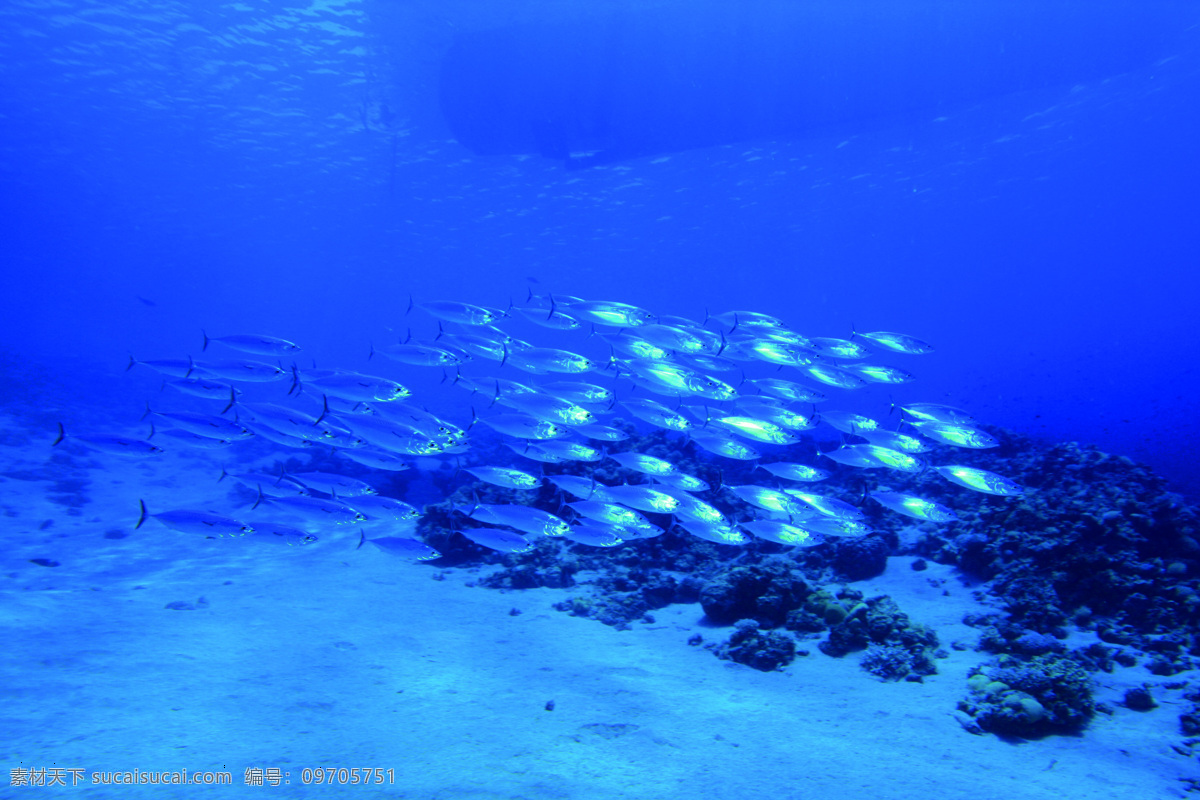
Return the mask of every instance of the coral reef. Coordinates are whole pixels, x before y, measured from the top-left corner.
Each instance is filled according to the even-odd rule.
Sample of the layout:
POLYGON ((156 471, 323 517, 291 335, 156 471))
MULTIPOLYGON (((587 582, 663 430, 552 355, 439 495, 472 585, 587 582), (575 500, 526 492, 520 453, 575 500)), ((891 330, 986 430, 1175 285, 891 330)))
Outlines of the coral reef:
POLYGON ((972 717, 981 729, 999 734, 1031 738, 1054 732, 1063 732, 1081 729, 1094 713, 1093 682, 1087 671, 1076 661, 1066 656, 1050 654, 1035 657, 1026 661, 1010 656, 1003 656, 974 670, 968 680, 969 696, 959 703, 959 709, 972 717))
POLYGON ((790 636, 777 632, 759 630, 757 622, 752 619, 744 619, 735 623, 734 632, 728 641, 714 649, 715 654, 720 658, 743 664, 762 671, 771 671, 780 669, 793 661, 796 656, 795 642, 790 636))

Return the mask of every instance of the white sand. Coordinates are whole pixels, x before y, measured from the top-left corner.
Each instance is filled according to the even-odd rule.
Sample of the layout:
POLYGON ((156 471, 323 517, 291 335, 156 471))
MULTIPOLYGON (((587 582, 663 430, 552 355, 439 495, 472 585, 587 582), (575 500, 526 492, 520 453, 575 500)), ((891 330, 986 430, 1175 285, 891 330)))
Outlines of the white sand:
MULTIPOLYGON (((656 622, 622 632, 551 609, 568 590, 497 591, 466 586, 481 573, 404 562, 372 548, 354 549, 357 532, 347 531, 303 550, 204 540, 151 523, 133 532, 139 496, 154 510, 228 504, 233 497, 204 458, 130 462, 77 449, 75 463, 93 463, 84 515, 74 518, 44 498, 48 483, 0 478, 4 519, 0 737, 7 766, 116 770, 229 769, 235 777, 232 787, 109 787, 84 784, 51 792, 80 797, 281 797, 528 798, 952 798, 1155 798, 1183 796, 1182 776, 1198 776, 1194 762, 1176 753, 1180 692, 1157 689, 1158 710, 1099 715, 1083 734, 1016 743, 967 733, 952 715, 968 672, 985 654, 953 650, 924 683, 883 683, 858 668, 858 656, 831 659, 806 640, 807 655, 783 672, 763 673, 719 659, 686 639, 724 640, 731 631, 704 625, 698 604, 654 611, 656 622), (394 783, 346 788, 301 786, 302 768, 343 766, 394 769, 394 783), (243 786, 247 767, 276 767, 291 773, 288 788, 243 786), (168 610, 167 603, 207 601, 195 610, 168 610), (52 569, 28 562, 38 556, 62 562, 52 569), (102 537, 110 528, 131 533, 125 540, 102 537)), ((887 593, 916 621, 933 625, 946 649, 955 640, 973 644, 978 634, 960 619, 979 606, 951 569, 934 565, 919 573, 898 557, 883 576, 856 585, 870 596, 887 593)), ((1098 699, 1114 705, 1128 685, 1168 682, 1139 667, 1099 676, 1098 699)), ((0 472, 45 463, 49 449, 0 451, 0 472)), ((5 786, 0 797, 33 797, 33 793, 5 786)))

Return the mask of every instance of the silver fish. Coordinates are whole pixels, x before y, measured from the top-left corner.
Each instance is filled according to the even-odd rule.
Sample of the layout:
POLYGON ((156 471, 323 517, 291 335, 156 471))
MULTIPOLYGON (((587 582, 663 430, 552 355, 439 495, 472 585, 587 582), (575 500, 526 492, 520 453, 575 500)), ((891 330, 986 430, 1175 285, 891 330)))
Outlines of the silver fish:
POLYGON ((441 552, 418 540, 404 537, 380 537, 368 539, 364 532, 360 532, 360 540, 356 549, 361 548, 365 543, 369 543, 386 553, 420 561, 434 560, 441 557, 441 552))
POLYGON ((253 528, 235 519, 208 511, 186 510, 175 510, 152 514, 148 512, 144 501, 139 500, 140 514, 134 529, 140 528, 148 517, 153 517, 166 526, 175 530, 188 533, 197 533, 214 538, 246 535, 255 532, 253 528))
MULTIPOLYGON (((136 457, 144 457, 156 455, 166 451, 157 445, 147 441, 116 434, 73 434, 69 437, 74 441, 78 441, 94 449, 123 456, 136 457)), ((58 446, 67 436, 62 423, 57 423, 58 434, 51 446, 58 446)))
POLYGON ((298 352, 302 349, 293 342, 275 337, 256 335, 232 335, 220 337, 210 337, 202 330, 203 340, 202 350, 206 350, 210 342, 218 342, 234 349, 259 355, 278 356, 290 355, 298 352))

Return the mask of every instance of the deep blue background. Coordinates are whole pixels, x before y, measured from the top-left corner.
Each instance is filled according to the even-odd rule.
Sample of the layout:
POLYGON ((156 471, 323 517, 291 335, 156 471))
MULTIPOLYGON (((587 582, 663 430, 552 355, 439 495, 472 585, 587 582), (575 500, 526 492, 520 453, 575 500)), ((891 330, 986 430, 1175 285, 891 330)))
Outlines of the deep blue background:
MULTIPOLYGON (((0 230, 2 242, 1 345, 23 363, 55 373, 67 391, 51 402, 110 409, 114 427, 135 422, 149 379, 120 375, 127 358, 178 357, 198 349, 201 327, 212 333, 263 332, 295 339, 320 365, 364 368, 368 343, 434 331, 429 317, 403 317, 410 296, 503 305, 534 287, 698 317, 707 309, 743 308, 773 313, 805 334, 846 336, 852 328, 906 331, 936 344, 937 353, 903 363, 921 379, 903 397, 954 402, 988 421, 1049 438, 1088 441, 1151 463, 1192 496, 1199 496, 1196 303, 1200 295, 1200 157, 1200 50, 1193 32, 1181 31, 1168 58, 1100 78, 984 98, 940 113, 637 159, 577 172, 539 157, 477 156, 452 140, 437 103, 440 62, 460 31, 571 16, 571 3, 243 3, 198 10, 184 3, 66 3, 50 8, 9 5, 0 10, 0 230)), ((436 380, 409 380, 436 400, 436 380)), ((705 14, 704 3, 680 4, 684 14, 705 14)))

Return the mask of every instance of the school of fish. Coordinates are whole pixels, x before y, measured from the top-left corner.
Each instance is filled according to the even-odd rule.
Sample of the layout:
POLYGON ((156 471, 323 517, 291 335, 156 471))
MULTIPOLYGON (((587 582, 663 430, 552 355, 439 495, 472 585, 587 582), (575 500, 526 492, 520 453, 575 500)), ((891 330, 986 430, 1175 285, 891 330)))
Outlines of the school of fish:
MULTIPOLYGON (((212 413, 145 408, 152 432, 148 438, 58 430, 55 446, 66 438, 103 452, 150 459, 172 448, 230 449, 251 438, 268 441, 285 452, 330 448, 351 461, 380 472, 406 470, 418 457, 451 457, 476 481, 512 489, 533 490, 549 480, 561 496, 555 513, 523 504, 460 504, 458 533, 487 548, 512 553, 530 550, 541 535, 604 548, 665 533, 647 513, 692 536, 730 546, 758 539, 805 548, 834 537, 863 535, 871 529, 860 506, 812 490, 831 474, 815 465, 776 460, 769 448, 797 444, 801 433, 825 424, 842 434, 842 444, 832 451, 812 454, 853 468, 892 470, 900 476, 932 472, 967 491, 1018 497, 1024 489, 1001 475, 961 464, 930 465, 923 456, 934 443, 975 450, 998 445, 966 411, 933 403, 899 403, 900 421, 889 429, 875 418, 836 409, 827 392, 850 392, 870 384, 904 384, 914 377, 902 369, 868 363, 875 355, 917 356, 934 348, 913 336, 889 332, 854 332, 849 339, 803 336, 773 317, 743 310, 705 316, 702 321, 663 315, 620 302, 531 293, 524 305, 500 309, 453 301, 408 304, 436 320, 437 336, 372 349, 372 362, 389 375, 422 368, 441 368, 454 385, 476 396, 471 420, 458 425, 419 407, 402 381, 370 373, 297 367, 298 344, 263 335, 203 336, 202 358, 135 361, 162 374, 168 386, 213 403, 212 413), (628 450, 626 429, 607 424, 619 415, 688 438, 710 458, 755 462, 771 483, 714 486, 661 458, 628 450), (600 462, 608 458, 629 471, 630 481, 615 486, 577 475, 545 475, 537 463, 600 462), (517 456, 510 464, 476 464, 470 433, 476 424, 493 429, 517 456), (557 343, 574 335, 603 357, 532 344, 505 331, 515 319, 553 332, 557 343), (244 400, 244 388, 274 382, 280 385, 273 402, 244 400), (717 496, 744 509, 735 520, 713 503, 717 496), (772 377, 747 377, 757 364, 772 377)), ((150 519, 177 531, 211 537, 245 537, 297 547, 361 522, 410 535, 422 511, 398 498, 385 497, 360 478, 318 471, 268 473, 230 469, 219 475, 250 487, 258 497, 253 507, 236 510, 140 509, 137 528, 150 519)), ((877 490, 863 495, 894 513, 937 524, 957 521, 955 511, 937 502, 901 491, 877 490)), ((412 535, 360 536, 357 541, 398 556, 429 561, 441 553, 412 535)))

